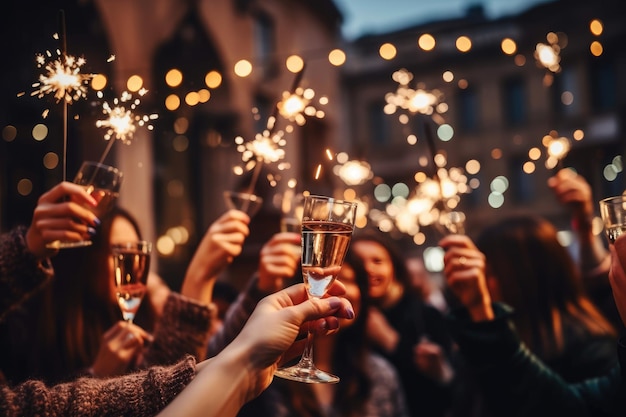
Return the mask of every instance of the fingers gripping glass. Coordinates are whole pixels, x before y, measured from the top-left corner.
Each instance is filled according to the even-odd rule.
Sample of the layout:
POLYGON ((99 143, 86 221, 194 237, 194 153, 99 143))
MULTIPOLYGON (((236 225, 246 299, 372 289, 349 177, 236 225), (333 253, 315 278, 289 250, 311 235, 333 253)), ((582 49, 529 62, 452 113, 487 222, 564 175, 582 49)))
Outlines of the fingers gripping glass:
MULTIPOLYGON (((303 280, 306 285, 308 296, 319 298, 325 295, 327 290, 335 280, 340 270, 352 237, 357 207, 356 203, 337 200, 329 197, 319 196, 307 196, 304 200, 302 219, 302 251, 301 260, 303 280)), ((307 337, 305 349, 299 362, 292 367, 278 369, 275 374, 279 377, 305 383, 335 383, 339 381, 338 377, 318 369, 314 364, 313 357, 313 333, 309 331, 307 337)))
MULTIPOLYGON (((121 171, 114 167, 91 161, 84 161, 72 182, 83 187, 97 202, 97 206, 85 206, 99 218, 103 217, 113 206, 119 195, 119 190, 121 186, 123 175, 121 171)), ((72 248, 88 246, 92 244, 91 240, 69 241, 64 241, 58 240, 45 245, 49 248, 54 249, 72 248)))

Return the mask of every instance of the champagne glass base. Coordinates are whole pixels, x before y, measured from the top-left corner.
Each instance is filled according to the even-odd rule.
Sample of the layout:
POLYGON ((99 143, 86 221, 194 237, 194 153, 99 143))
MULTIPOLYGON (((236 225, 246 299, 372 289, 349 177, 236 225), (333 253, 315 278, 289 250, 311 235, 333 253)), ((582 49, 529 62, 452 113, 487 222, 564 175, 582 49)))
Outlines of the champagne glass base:
POLYGON ((64 242, 56 240, 47 244, 46 243, 46 248, 53 249, 62 249, 73 248, 84 247, 92 245, 92 241, 84 241, 64 242))
POLYGON ((335 383, 339 382, 340 378, 336 376, 313 367, 309 368, 295 365, 293 366, 276 370, 274 374, 275 376, 294 381, 308 383, 335 383))

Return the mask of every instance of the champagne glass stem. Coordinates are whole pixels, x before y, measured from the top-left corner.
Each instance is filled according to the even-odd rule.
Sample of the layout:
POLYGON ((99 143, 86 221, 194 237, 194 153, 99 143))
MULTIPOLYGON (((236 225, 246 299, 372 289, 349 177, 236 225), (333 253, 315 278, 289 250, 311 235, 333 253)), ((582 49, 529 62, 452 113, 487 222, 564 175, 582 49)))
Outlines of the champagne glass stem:
POLYGON ((315 368, 313 360, 313 345, 314 333, 309 329, 307 333, 307 336, 304 349, 298 365, 299 367, 309 369, 313 369, 315 368))

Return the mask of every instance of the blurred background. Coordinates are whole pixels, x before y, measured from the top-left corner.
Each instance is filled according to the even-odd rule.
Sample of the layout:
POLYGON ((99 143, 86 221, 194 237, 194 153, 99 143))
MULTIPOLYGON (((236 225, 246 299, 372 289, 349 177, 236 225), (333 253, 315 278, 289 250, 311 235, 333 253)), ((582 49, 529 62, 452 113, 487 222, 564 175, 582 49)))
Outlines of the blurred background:
POLYGON ((254 268, 261 245, 278 229, 283 196, 304 191, 360 201, 358 228, 376 227, 389 233, 412 256, 423 256, 427 269, 436 274, 441 265, 428 255, 440 237, 441 214, 452 211, 465 215, 465 229, 470 236, 491 220, 520 212, 532 212, 548 218, 562 230, 563 245, 574 248, 567 211, 556 202, 545 182, 560 168, 571 167, 591 182, 596 199, 623 193, 624 121, 626 117, 626 37, 625 14, 617 1, 563 0, 528 2, 498 1, 485 2, 453 1, 428 2, 404 1, 293 0, 11 1, 1 4, 2 75, 0 85, 0 232, 30 221, 38 196, 65 178, 71 180, 83 160, 102 160, 121 169, 125 177, 118 202, 138 218, 145 237, 156 243, 154 266, 173 287, 178 286, 191 255, 209 225, 227 209, 223 196, 225 190, 250 190, 264 198, 262 210, 253 217, 252 235, 225 278, 240 285, 254 268), (60 76, 73 79, 68 95, 57 95, 60 76), (114 118, 122 110, 127 117, 121 127, 114 118))

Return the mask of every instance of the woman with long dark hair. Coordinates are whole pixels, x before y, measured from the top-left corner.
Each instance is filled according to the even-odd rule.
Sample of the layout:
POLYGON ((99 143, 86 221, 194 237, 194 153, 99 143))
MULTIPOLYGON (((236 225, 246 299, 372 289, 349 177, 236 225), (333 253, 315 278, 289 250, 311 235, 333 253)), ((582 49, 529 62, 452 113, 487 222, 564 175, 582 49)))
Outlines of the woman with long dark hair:
POLYGON ((0 369, 11 383, 18 383, 34 376, 52 384, 86 374, 99 377, 120 375, 136 368, 154 364, 170 364, 189 354, 204 359, 211 321, 216 314, 216 307, 210 303, 210 290, 207 298, 203 286, 211 284, 212 278, 204 275, 216 275, 216 265, 221 266, 228 263, 217 263, 216 257, 227 259, 223 252, 206 242, 219 235, 221 242, 232 242, 226 235, 235 236, 231 251, 241 247, 248 232, 246 224, 249 219, 245 214, 234 210, 226 213, 215 222, 204 237, 199 250, 212 253, 194 257, 188 269, 181 293, 173 292, 154 275, 149 276, 148 290, 133 324, 123 322, 115 294, 112 272, 111 244, 139 240, 141 236, 136 221, 127 211, 116 206, 102 221, 96 234, 92 236, 92 246, 62 250, 50 259, 54 276, 41 291, 34 295, 16 311, 12 312, 0 326, 0 338, 4 341, 0 350, 0 369))
POLYGON ((504 220, 485 228, 476 240, 476 249, 485 255, 486 263, 485 271, 491 297, 496 301, 502 301, 515 309, 514 322, 524 343, 549 366, 568 381, 573 382, 602 374, 616 364, 615 345, 617 338, 616 330, 593 302, 585 291, 580 271, 567 249, 558 240, 556 228, 545 219, 534 216, 516 216, 504 220))

